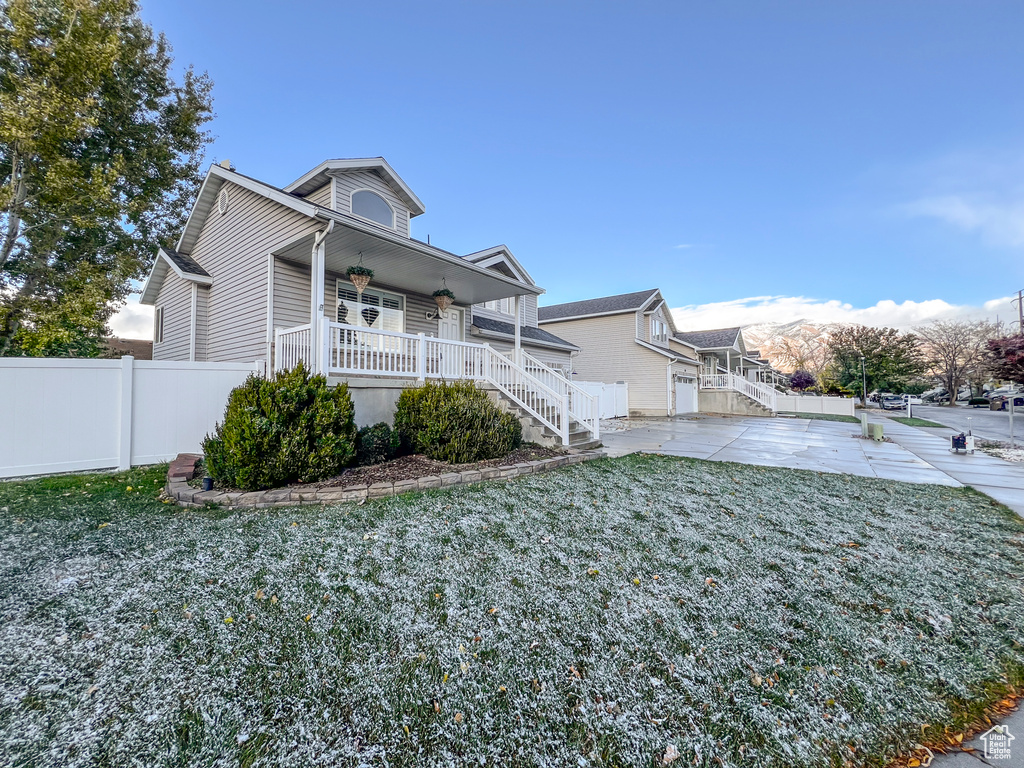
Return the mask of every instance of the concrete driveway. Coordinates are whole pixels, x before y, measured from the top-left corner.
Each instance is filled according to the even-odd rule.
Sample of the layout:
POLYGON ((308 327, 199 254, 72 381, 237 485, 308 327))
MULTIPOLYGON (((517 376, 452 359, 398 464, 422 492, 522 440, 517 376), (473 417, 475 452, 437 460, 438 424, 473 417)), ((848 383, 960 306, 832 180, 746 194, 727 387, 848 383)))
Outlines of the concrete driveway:
POLYGON ((886 436, 895 442, 878 443, 860 438, 860 424, 789 418, 690 416, 668 419, 625 421, 602 428, 601 438, 609 455, 617 456, 640 451, 705 459, 818 471, 950 486, 970 485, 1000 501, 1024 516, 1024 465, 1015 464, 981 454, 950 454, 948 438, 890 421, 879 415, 873 415, 870 420, 884 423, 886 436))

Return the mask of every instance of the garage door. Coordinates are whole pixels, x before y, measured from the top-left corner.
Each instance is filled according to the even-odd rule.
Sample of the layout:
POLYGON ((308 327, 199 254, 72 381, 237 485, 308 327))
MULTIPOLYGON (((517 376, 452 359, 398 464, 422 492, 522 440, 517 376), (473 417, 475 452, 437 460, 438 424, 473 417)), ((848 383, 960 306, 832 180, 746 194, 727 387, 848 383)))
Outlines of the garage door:
POLYGON ((676 381, 676 414, 697 412, 698 408, 697 399, 697 387, 695 381, 692 380, 688 381, 676 381))

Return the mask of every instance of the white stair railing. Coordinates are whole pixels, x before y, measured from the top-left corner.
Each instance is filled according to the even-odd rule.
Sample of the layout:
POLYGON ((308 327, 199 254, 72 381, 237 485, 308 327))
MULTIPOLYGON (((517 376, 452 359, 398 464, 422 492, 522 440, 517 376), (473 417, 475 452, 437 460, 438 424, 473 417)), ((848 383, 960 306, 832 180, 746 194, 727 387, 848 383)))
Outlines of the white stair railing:
POLYGON ((704 389, 732 390, 740 393, 752 399, 773 412, 777 410, 777 393, 775 389, 763 383, 750 381, 734 373, 725 373, 723 374, 701 374, 700 379, 700 386, 704 389))
MULTIPOLYGON (((567 378, 563 374, 527 352, 520 350, 521 364, 523 368, 561 395, 566 395, 568 399, 570 417, 590 432, 592 441, 600 438, 600 396, 590 394, 567 378)), ((511 350, 506 356, 514 359, 515 351, 511 350)))

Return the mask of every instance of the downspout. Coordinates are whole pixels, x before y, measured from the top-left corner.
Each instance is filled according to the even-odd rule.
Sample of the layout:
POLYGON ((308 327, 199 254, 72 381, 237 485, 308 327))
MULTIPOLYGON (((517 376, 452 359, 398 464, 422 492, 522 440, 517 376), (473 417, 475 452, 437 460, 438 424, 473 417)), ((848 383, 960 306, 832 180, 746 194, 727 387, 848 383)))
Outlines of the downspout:
POLYGON ((198 284, 192 281, 191 288, 190 325, 189 348, 189 362, 196 362, 197 312, 198 284))
POLYGON ((667 415, 670 416, 674 415, 672 407, 673 395, 672 366, 671 360, 667 365, 667 415))

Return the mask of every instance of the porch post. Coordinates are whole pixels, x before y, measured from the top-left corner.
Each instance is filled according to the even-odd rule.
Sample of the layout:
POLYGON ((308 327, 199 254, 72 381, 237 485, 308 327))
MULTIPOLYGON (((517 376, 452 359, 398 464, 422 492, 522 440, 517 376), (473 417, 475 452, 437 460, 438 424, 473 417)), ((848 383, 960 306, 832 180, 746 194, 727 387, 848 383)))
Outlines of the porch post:
POLYGON ((522 367, 521 344, 521 321, 520 317, 521 307, 521 295, 515 295, 514 308, 515 319, 514 328, 514 339, 515 361, 518 366, 522 367))
POLYGON ((322 335, 322 319, 324 315, 325 253, 325 245, 326 233, 318 234, 314 240, 311 256, 311 269, 310 284, 311 288, 310 345, 310 359, 307 363, 314 373, 322 372, 321 348, 323 343, 322 335))
POLYGON ((727 349, 727 370, 730 375, 732 374, 731 361, 731 350, 727 349))

